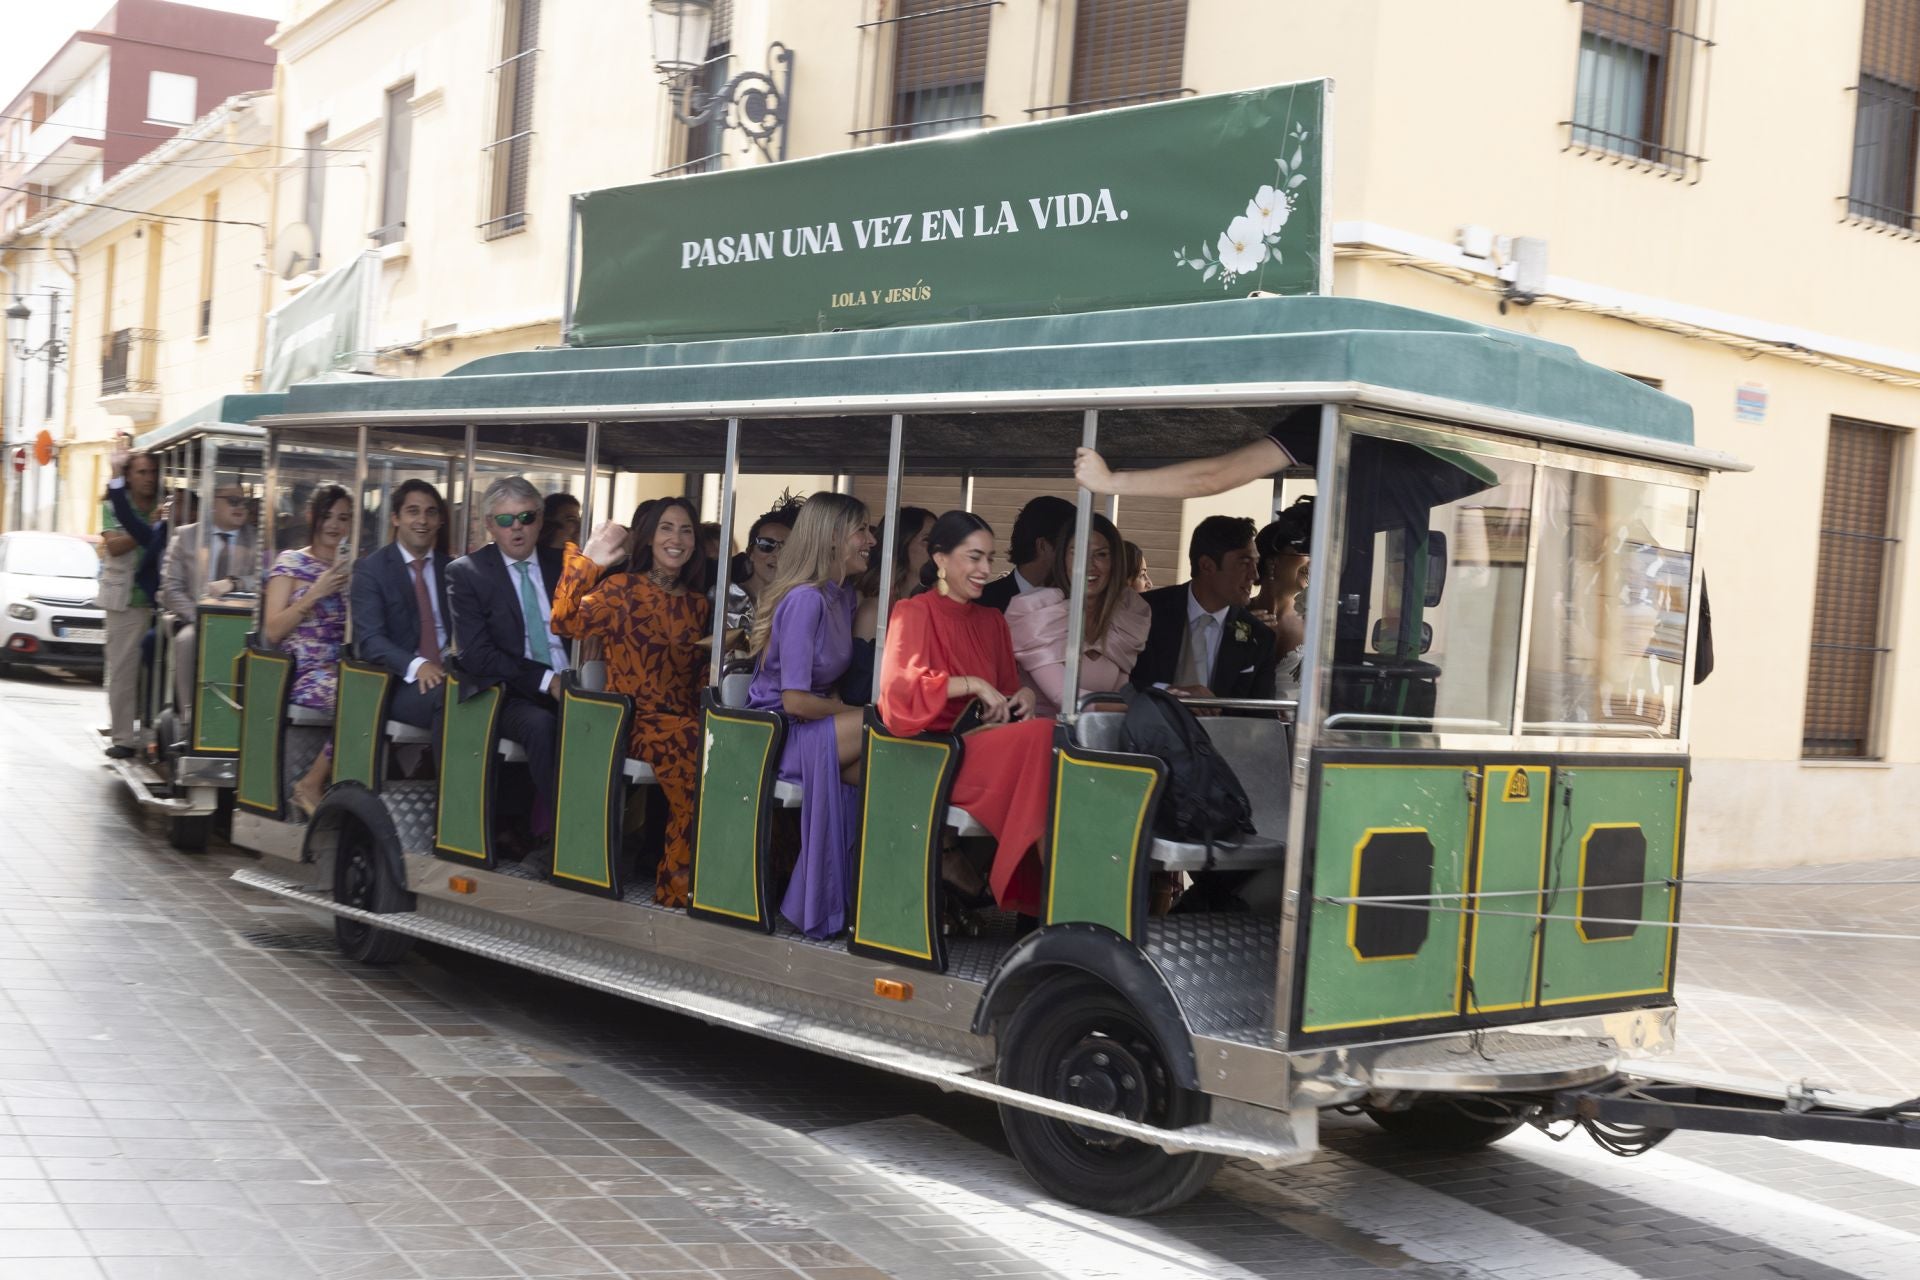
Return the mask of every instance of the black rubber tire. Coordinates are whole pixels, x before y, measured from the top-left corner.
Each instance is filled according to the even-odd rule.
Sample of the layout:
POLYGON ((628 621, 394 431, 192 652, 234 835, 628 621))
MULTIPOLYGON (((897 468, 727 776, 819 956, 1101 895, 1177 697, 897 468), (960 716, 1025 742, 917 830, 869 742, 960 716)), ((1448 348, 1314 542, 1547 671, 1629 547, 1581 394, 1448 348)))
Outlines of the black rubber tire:
POLYGON ((172 816, 168 821, 168 842, 174 849, 185 853, 200 853, 205 851, 212 831, 214 814, 172 816))
MULTIPOLYGON (((1015 1089, 1113 1112, 1160 1127, 1176 1128, 1205 1121, 1209 1110, 1208 1097, 1177 1085, 1167 1065, 1171 1057, 1133 1005, 1106 984, 1077 972, 1048 978, 1022 999, 1000 1034, 999 1083, 1015 1089)), ((1125 1216, 1147 1215, 1177 1206, 1203 1189, 1224 1161, 1220 1155, 1190 1152, 1175 1154, 1136 1141, 1058 1121, 1024 1109, 1002 1105, 1000 1115, 1012 1151, 1035 1182, 1052 1197, 1089 1209, 1125 1216)))
POLYGON ((1419 1102, 1407 1110, 1390 1111, 1367 1108, 1367 1115, 1382 1129, 1407 1145, 1428 1150, 1462 1153, 1485 1148, 1517 1131, 1525 1122, 1522 1118, 1500 1121, 1480 1118, 1445 1100, 1419 1102))
MULTIPOLYGON (((381 856, 374 833, 354 816, 342 816, 335 859, 335 901, 384 915, 413 909, 405 890, 395 882, 388 858, 381 856)), ((336 945, 350 959, 371 965, 388 965, 401 960, 412 948, 413 938, 345 916, 334 917, 336 945)))

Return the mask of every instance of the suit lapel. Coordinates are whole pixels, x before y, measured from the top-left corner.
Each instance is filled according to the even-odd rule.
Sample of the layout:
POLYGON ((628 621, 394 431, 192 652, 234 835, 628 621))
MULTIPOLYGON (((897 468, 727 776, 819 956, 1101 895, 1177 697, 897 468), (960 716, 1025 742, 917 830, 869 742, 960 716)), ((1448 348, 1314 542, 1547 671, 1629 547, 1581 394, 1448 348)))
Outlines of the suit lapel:
POLYGON ((1245 665, 1245 647, 1235 637, 1235 628, 1244 621, 1244 611, 1237 606, 1228 610, 1222 625, 1222 632, 1212 668, 1209 686, 1217 696, 1233 696, 1239 675, 1245 665))
POLYGON ((514 574, 510 570, 503 554, 494 545, 490 545, 480 553, 482 563, 504 593, 512 620, 515 642, 511 650, 515 657, 520 656, 525 644, 526 624, 519 598, 518 584, 514 574))
POLYGON ((380 553, 385 559, 383 570, 396 590, 396 596, 402 616, 408 621, 408 629, 393 638, 403 645, 409 636, 418 636, 419 622, 417 601, 413 586, 413 574, 405 555, 397 542, 389 542, 380 553))
POLYGON ((1158 683, 1171 683, 1177 676, 1184 643, 1187 591, 1181 588, 1162 594, 1156 590, 1151 605, 1152 614, 1148 650, 1156 656, 1155 666, 1151 673, 1158 683))

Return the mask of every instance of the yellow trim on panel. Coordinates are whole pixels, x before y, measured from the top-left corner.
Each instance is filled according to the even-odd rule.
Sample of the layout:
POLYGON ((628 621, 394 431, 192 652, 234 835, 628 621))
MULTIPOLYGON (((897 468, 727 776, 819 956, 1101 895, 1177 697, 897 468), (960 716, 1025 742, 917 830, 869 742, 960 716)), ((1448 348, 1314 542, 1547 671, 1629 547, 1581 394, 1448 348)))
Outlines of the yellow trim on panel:
MULTIPOLYGON (((705 829, 704 812, 709 790, 704 784, 706 753, 703 743, 701 766, 702 780, 695 839, 689 871, 693 888, 689 898, 689 905, 705 911, 738 919, 760 922, 763 914, 759 893, 760 881, 757 872, 751 878, 753 913, 747 913, 701 903, 697 895, 699 882, 697 870, 700 859, 698 831, 705 829)), ((713 719, 732 724, 752 727, 762 732, 764 741, 758 773, 761 778, 766 777, 766 767, 774 734, 770 726, 762 721, 742 717, 728 716, 709 709, 704 713, 713 719)), ((757 832, 764 794, 756 794, 751 828, 757 832)))
MULTIPOLYGON (((1544 774, 1545 792, 1538 795, 1541 812, 1540 852, 1538 876, 1540 891, 1536 899, 1536 912, 1544 913, 1545 885, 1548 862, 1552 775, 1551 766, 1487 766, 1488 782, 1498 772, 1529 774, 1536 769, 1544 774)), ((1478 825, 1478 858, 1472 892, 1477 896, 1483 889, 1486 860, 1486 821, 1490 806, 1482 804, 1478 825)), ((1541 956, 1543 928, 1535 928, 1533 932, 1528 976, 1525 986, 1529 993, 1536 990, 1541 956)), ((1530 996, 1520 1001, 1494 1005, 1473 1004, 1472 1013, 1502 1012, 1532 1006, 1535 1002, 1530 996)), ((1476 919, 1468 973, 1477 972, 1480 931, 1476 919)), ((1533 793, 1529 778, 1528 787, 1530 801, 1533 793)), ((1509 784, 1503 784, 1502 795, 1505 801, 1505 788, 1509 784)), ((1492 789, 1483 785, 1483 793, 1492 789)))
MULTIPOLYGON (((860 927, 861 910, 867 898, 864 888, 868 863, 866 856, 866 837, 872 825, 868 819, 873 792, 870 782, 871 769, 863 770, 862 821, 859 868, 855 899, 855 916, 851 937, 861 945, 929 961, 933 959, 931 940, 929 936, 924 951, 866 940, 860 927)), ((870 761, 874 739, 883 738, 890 742, 904 746, 937 751, 949 757, 953 749, 946 744, 924 742, 882 734, 868 725, 868 756, 870 761)), ((937 839, 940 828, 937 811, 939 797, 937 789, 930 803, 927 817, 929 840, 937 839)), ((923 903, 930 890, 928 879, 929 859, 923 859, 921 878, 923 903)), ((927 913, 922 911, 923 933, 927 913)))
MULTIPOLYGON (((557 843, 560 814, 564 811, 567 735, 561 731, 554 804, 554 831, 557 843)), ((574 881, 605 889, 611 887, 611 866, 609 861, 605 879, 571 875, 561 871, 556 847, 552 874, 554 878, 574 881)), ((609 842, 608 819, 609 795, 603 794, 598 810, 599 848, 605 850, 609 842)), ((617 768, 613 752, 620 746, 617 732, 611 735, 604 774, 610 785, 617 768)), ((569 705, 586 700, 578 699, 571 689, 563 689, 562 721, 569 705)))
MULTIPOLYGON (((1419 826, 1367 827, 1353 847, 1349 897, 1359 898, 1361 885, 1362 857, 1365 848, 1374 835, 1413 833, 1427 834, 1431 846, 1431 833, 1428 828, 1419 826)), ((1417 959, 1418 952, 1383 956, 1365 956, 1358 951, 1356 938, 1359 903, 1349 903, 1347 909, 1346 936, 1347 944, 1359 964, 1417 959)), ((1433 888, 1431 873, 1427 888, 1433 888)))
MULTIPOLYGON (((1668 860, 1668 877, 1677 880, 1681 878, 1680 851, 1683 835, 1683 809, 1686 790, 1686 772, 1683 768, 1674 770, 1676 799, 1671 851, 1668 860)), ((1677 940, 1678 928, 1669 928, 1664 970, 1662 991, 1670 991, 1674 983, 1674 950, 1677 940)), ((1677 892, 1671 883, 1663 889, 1667 896, 1669 924, 1677 922, 1677 892)))
MULTIPOLYGON (((1597 831, 1611 829, 1639 829, 1645 837, 1643 824, 1636 822, 1606 822, 1590 824, 1581 840, 1577 876, 1578 889, 1573 924, 1583 944, 1597 945, 1632 941, 1633 933, 1611 938, 1590 938, 1585 929, 1585 908, 1588 850, 1591 838, 1597 831)), ((1641 886, 1643 897, 1645 886, 1641 886)))
MULTIPOLYGON (((1147 809, 1153 794, 1153 782, 1157 780, 1157 771, 1151 767, 1110 762, 1076 759, 1070 762, 1078 767, 1099 768, 1148 774, 1150 781, 1141 801, 1129 847, 1127 882, 1129 888, 1128 916, 1131 921, 1142 829, 1147 817, 1147 809)), ((1054 890, 1059 864, 1061 805, 1060 798, 1064 790, 1064 778, 1069 759, 1066 751, 1057 751, 1056 756, 1056 788, 1052 841, 1049 847, 1048 872, 1047 924, 1056 923, 1053 913, 1054 890)))
MULTIPOLYGON (((484 834, 487 827, 488 774, 491 767, 490 754, 496 750, 495 727, 504 696, 496 685, 474 696, 491 696, 491 704, 485 731, 481 738, 482 770, 479 788, 481 812, 479 826, 484 834)), ((471 857, 484 862, 490 855, 484 850, 471 850, 447 844, 442 839, 445 804, 437 804, 435 819, 435 850, 471 857)), ((443 800, 445 795, 446 763, 451 757, 450 733, 453 716, 442 712, 442 749, 440 757, 440 783, 436 797, 443 800)), ((450 705, 458 699, 458 676, 450 672, 447 676, 444 697, 450 705)))

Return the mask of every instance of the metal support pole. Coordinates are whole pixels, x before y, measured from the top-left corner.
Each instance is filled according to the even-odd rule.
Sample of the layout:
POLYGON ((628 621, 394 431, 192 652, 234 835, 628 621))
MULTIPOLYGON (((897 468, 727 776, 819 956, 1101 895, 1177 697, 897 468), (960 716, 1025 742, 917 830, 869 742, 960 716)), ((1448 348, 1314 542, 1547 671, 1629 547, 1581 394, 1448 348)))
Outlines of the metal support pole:
POLYGON ((875 636, 875 660, 873 666, 872 700, 876 703, 880 689, 881 658, 884 654, 888 615, 890 611, 896 549, 899 541, 899 499, 901 483, 903 431, 903 415, 893 414, 890 421, 889 455, 881 553, 875 636))
MULTIPOLYGON (((1085 639, 1086 570, 1088 561, 1093 499, 1093 492, 1083 487, 1077 487, 1073 564, 1070 581, 1070 593, 1061 715, 1069 726, 1076 724, 1079 714, 1079 677, 1085 639)), ((1093 449, 1097 447, 1098 410, 1084 410, 1082 448, 1093 449)), ((1124 573, 1124 564, 1110 566, 1109 572, 1124 573)))
POLYGON ((464 555, 475 549, 471 544, 472 518, 472 508, 479 502, 474 490, 477 466, 477 428, 470 424, 465 431, 461 513, 460 554, 464 555))
MULTIPOLYGON (((738 473, 740 419, 728 418, 725 460, 720 499, 720 524, 723 549, 730 533, 734 516, 735 487, 738 473)), ((710 684, 716 691, 720 688, 725 654, 726 614, 725 608, 728 578, 724 569, 716 577, 713 607, 713 633, 710 660, 710 684)))
MULTIPOLYGON (((598 438, 600 423, 596 420, 589 420, 586 425, 585 459, 583 493, 581 497, 581 534, 580 545, 584 546, 594 527, 594 498, 597 481, 598 461, 598 438)), ((577 673, 582 666, 581 655, 585 640, 577 639, 570 644, 570 667, 577 673)))

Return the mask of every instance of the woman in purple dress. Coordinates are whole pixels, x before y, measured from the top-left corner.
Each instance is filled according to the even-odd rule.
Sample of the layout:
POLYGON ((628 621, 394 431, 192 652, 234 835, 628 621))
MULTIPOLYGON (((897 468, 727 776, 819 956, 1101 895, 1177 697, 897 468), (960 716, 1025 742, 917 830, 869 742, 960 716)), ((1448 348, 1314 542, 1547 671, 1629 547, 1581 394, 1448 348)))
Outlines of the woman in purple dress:
MULTIPOLYGON (((331 714, 335 711, 338 657, 345 639, 350 558, 339 555, 351 525, 353 504, 348 491, 337 484, 318 488, 309 503, 310 542, 307 547, 286 551, 278 557, 266 577, 263 631, 268 645, 277 645, 294 659, 295 672, 288 700, 294 704, 331 714)), ((330 742, 293 789, 293 804, 310 816, 321 800, 330 775, 332 753, 330 742)))
POLYGON ((781 905, 781 914, 810 937, 829 938, 845 930, 851 885, 852 846, 857 814, 862 711, 847 706, 836 692, 851 658, 853 617, 858 603, 858 591, 846 581, 866 572, 874 542, 865 505, 848 496, 823 492, 806 500, 781 555, 778 573, 761 597, 749 646, 759 663, 748 695, 751 708, 784 713, 789 725, 778 776, 802 787, 800 856, 781 905))

